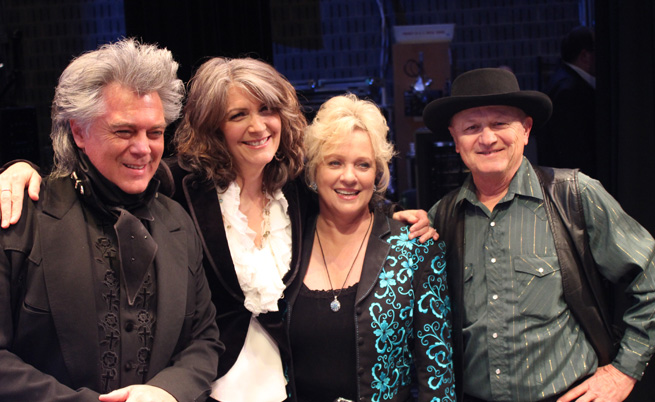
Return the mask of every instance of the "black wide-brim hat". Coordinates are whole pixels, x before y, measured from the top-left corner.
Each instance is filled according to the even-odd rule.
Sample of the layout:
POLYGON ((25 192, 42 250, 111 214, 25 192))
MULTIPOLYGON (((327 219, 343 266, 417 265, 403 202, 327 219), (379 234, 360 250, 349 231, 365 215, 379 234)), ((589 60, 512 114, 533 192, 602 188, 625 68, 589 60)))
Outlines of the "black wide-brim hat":
POLYGON ((552 102, 546 94, 536 91, 521 91, 516 78, 514 74, 508 70, 496 68, 482 68, 463 73, 454 80, 451 89, 451 96, 437 99, 429 103, 423 111, 423 119, 426 126, 435 133, 445 129, 449 126, 451 117, 459 112, 467 109, 485 106, 500 105, 517 107, 533 118, 533 127, 539 127, 548 121, 552 112, 552 102))

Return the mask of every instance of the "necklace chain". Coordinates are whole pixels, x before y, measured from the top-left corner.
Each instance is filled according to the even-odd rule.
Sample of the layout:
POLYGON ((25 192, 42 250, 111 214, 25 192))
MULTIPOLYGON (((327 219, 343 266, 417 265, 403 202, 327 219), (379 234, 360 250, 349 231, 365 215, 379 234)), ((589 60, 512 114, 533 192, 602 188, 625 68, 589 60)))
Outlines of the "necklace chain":
POLYGON ((359 247, 342 285, 337 294, 334 289, 332 284, 328 268, 319 234, 318 227, 316 227, 315 231, 319 246, 322 258, 326 271, 331 290, 334 297, 333 301, 330 302, 330 307, 333 312, 338 312, 341 306, 338 297, 341 293, 353 268, 356 261, 365 241, 370 230, 372 225, 372 216, 370 213, 369 218, 369 224, 359 247))
POLYGON ((261 245, 257 248, 262 249, 265 245, 265 241, 267 241, 270 234, 270 201, 267 197, 265 192, 263 191, 264 196, 263 203, 262 211, 263 221, 263 225, 261 239, 261 245))
MULTIPOLYGON (((255 247, 260 250, 265 247, 265 242, 268 238, 270 234, 270 208, 271 200, 269 200, 266 191, 262 188, 263 199, 260 202, 262 211, 261 213, 262 217, 261 242, 260 246, 257 246, 255 242, 255 247)), ((224 213, 222 213, 223 222, 225 223, 226 229, 231 229, 232 225, 227 221, 224 213)), ((223 194, 218 186, 217 188, 219 199, 219 204, 223 204, 223 194)))

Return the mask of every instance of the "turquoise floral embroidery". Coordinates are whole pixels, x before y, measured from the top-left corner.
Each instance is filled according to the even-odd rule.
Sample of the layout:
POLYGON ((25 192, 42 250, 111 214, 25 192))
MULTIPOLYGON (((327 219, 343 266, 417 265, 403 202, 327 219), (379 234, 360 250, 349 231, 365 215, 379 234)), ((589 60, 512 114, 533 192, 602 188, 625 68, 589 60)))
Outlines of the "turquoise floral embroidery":
POLYGON ((384 288, 388 286, 392 286, 396 285, 396 281, 394 278, 394 274, 393 270, 388 272, 382 272, 379 277, 380 281, 380 287, 384 288))
POLYGON ((390 243, 393 238, 397 240, 395 247, 397 249, 406 249, 411 251, 416 244, 421 245, 414 240, 409 240, 409 233, 406 228, 402 228, 402 231, 400 235, 396 236, 389 240, 390 243))
POLYGON ((388 337, 392 335, 393 333, 387 321, 382 321, 384 322, 380 323, 380 328, 375 330, 374 333, 377 337, 378 336, 381 342, 386 342, 388 337))
POLYGON ((410 372, 414 359, 420 359, 429 376, 426 383, 430 389, 439 390, 441 394, 445 394, 445 398, 433 398, 434 402, 454 401, 454 375, 452 369, 450 342, 450 325, 446 321, 450 308, 450 301, 446 294, 445 269, 446 264, 443 253, 439 253, 430 261, 425 261, 426 255, 431 255, 431 248, 436 247, 442 250, 446 247, 443 243, 436 244, 431 240, 421 245, 417 240, 409 240, 408 229, 404 226, 398 236, 392 236, 387 240, 393 251, 388 257, 378 278, 378 286, 374 293, 376 301, 369 306, 369 311, 375 342, 377 361, 372 370, 373 381, 371 386, 374 391, 372 402, 391 400, 397 393, 400 387, 409 385, 411 381, 410 372), (413 356, 409 344, 414 344, 418 356, 413 356), (414 282, 416 272, 421 272, 420 282, 414 282), (422 325, 417 328, 415 321, 419 319, 422 325), (427 275, 418 269, 426 270, 427 275), (422 317, 414 317, 416 313, 422 317))
POLYGON ((379 390, 383 393, 387 392, 390 388, 390 378, 385 375, 387 374, 383 373, 380 376, 380 378, 373 382, 373 388, 379 390))

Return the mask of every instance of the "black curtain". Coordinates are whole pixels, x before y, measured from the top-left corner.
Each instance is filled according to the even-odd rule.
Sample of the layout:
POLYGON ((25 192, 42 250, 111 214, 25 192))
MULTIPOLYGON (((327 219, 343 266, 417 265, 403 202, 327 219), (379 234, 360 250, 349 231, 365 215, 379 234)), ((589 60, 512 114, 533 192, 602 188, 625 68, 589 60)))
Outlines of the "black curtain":
MULTIPOLYGON (((598 155, 601 162, 599 177, 608 190, 615 196, 625 210, 653 234, 655 234, 655 213, 651 204, 655 196, 655 187, 652 182, 655 175, 655 158, 653 154, 655 143, 655 2, 634 0, 596 0, 597 66, 598 124, 598 155)), ((636 402, 652 400, 655 393, 655 357, 646 370, 644 377, 637 385, 627 401, 636 402)))
POLYGON ((655 175, 655 158, 652 153, 655 147, 655 2, 632 0, 602 0, 596 2, 597 22, 597 91, 599 99, 598 130, 599 160, 603 161, 599 178, 607 188, 618 200, 626 211, 655 235, 655 213, 651 205, 655 195, 655 188, 652 184, 652 179, 655 175))
POLYGON ((270 0, 248 0, 226 1, 204 0, 159 0, 155 2, 142 0, 130 0, 124 2, 126 31, 127 36, 141 38, 144 42, 156 43, 172 51, 176 60, 180 63, 179 77, 187 83, 192 73, 207 57, 216 56, 238 57, 246 55, 273 63, 273 56, 271 36, 270 0))

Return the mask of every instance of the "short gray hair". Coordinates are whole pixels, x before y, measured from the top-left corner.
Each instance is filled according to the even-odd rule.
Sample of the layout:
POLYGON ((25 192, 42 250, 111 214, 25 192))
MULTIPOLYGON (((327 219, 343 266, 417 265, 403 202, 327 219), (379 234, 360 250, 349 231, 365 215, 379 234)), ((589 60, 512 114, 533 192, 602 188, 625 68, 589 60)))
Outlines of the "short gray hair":
POLYGON ((155 45, 141 43, 134 39, 129 38, 110 44, 105 44, 96 50, 85 53, 73 60, 60 76, 53 101, 51 114, 52 122, 51 137, 54 154, 54 166, 52 174, 55 177, 67 176, 75 170, 79 162, 70 126, 70 119, 78 120, 83 126, 88 126, 93 120, 104 113, 103 89, 109 84, 116 82, 132 89, 139 94, 145 94, 157 91, 162 102, 166 124, 170 124, 180 116, 184 94, 184 84, 177 76, 178 63, 174 61, 172 54, 169 50, 160 48, 155 45))

